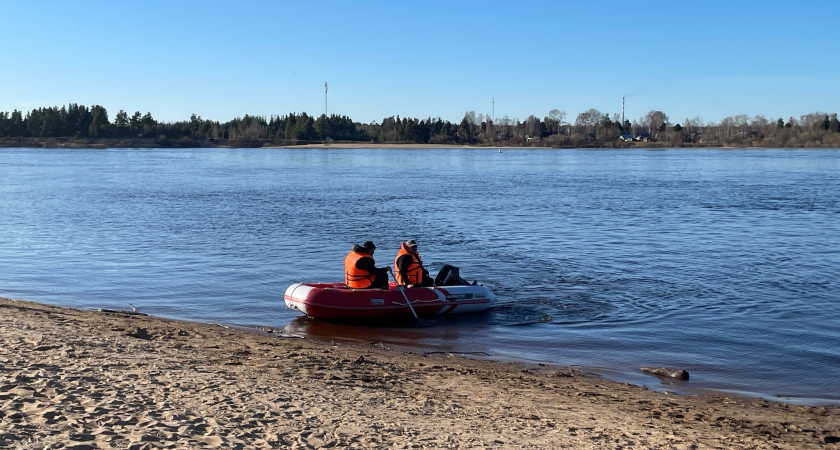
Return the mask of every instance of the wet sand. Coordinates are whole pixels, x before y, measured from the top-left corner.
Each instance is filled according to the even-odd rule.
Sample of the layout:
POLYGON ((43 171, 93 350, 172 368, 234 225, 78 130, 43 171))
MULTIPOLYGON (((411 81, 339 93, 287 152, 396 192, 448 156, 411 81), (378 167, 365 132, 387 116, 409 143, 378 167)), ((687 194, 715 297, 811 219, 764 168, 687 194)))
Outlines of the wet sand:
POLYGON ((0 298, 0 448, 135 448, 544 448, 674 449, 840 448, 840 410, 836 407, 809 407, 736 397, 676 395, 608 381, 567 368, 480 361, 443 355, 427 356, 399 352, 376 345, 353 346, 282 337, 284 333, 269 333, 149 317, 76 310, 0 298))

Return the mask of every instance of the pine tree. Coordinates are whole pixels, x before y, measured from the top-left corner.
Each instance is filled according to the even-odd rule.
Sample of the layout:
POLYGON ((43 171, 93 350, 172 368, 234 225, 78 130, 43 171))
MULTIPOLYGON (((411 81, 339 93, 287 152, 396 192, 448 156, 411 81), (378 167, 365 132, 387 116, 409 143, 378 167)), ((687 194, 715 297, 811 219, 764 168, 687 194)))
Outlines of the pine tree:
POLYGON ((840 120, 838 120, 838 113, 833 113, 830 120, 828 129, 832 132, 840 132, 840 120))
POLYGON ((90 125, 90 135, 93 137, 99 137, 104 134, 107 134, 109 122, 107 110, 103 107, 99 105, 95 105, 91 107, 91 113, 92 119, 90 125))
POLYGON ((41 127, 39 136, 44 137, 58 137, 61 133, 61 125, 57 111, 57 108, 44 108, 41 115, 41 127))
POLYGON ((126 137, 129 133, 129 120, 128 115, 125 111, 121 109, 115 116, 114 121, 114 126, 117 137, 126 137))
POLYGON ((142 133, 142 116, 140 112, 136 111, 132 116, 129 121, 129 125, 131 133, 135 135, 142 133))

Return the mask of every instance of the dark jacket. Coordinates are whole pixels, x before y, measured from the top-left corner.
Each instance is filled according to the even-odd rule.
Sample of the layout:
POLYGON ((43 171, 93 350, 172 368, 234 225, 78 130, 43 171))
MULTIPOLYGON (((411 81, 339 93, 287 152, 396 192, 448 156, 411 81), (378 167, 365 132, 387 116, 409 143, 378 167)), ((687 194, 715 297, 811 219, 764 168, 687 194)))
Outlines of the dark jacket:
MULTIPOLYGON (((413 258, 408 253, 397 258, 395 262, 397 273, 401 273, 404 274, 409 272, 409 269, 413 262, 413 258)), ((417 286, 425 286, 423 287, 433 286, 434 282, 429 276, 428 270, 422 266, 422 261, 416 251, 415 252, 417 259, 421 266, 423 281, 417 286)))
MULTIPOLYGON (((359 258, 356 264, 356 268, 367 271, 368 273, 375 274, 379 269, 376 268, 374 259, 371 255, 370 257, 359 258)), ((367 253, 366 249, 356 244, 354 244, 351 251, 358 253, 367 253)))
MULTIPOLYGON (((386 268, 377 268, 373 256, 369 257, 363 257, 358 260, 355 265, 357 269, 366 271, 374 276, 373 284, 371 288, 388 288, 388 273, 386 268)), ((361 253, 367 253, 367 251, 364 247, 354 244, 351 250, 352 252, 361 253)))

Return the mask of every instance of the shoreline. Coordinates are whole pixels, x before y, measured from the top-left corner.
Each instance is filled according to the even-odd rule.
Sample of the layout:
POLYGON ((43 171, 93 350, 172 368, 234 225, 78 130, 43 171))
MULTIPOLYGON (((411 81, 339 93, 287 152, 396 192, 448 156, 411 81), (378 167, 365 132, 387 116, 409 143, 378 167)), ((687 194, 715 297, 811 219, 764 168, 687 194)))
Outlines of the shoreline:
POLYGON ((146 316, 79 310, 0 298, 0 447, 81 448, 154 448, 164 446, 203 448, 554 448, 653 448, 840 448, 840 409, 836 406, 804 406, 725 395, 675 395, 608 380, 565 367, 416 354, 385 349, 380 345, 359 346, 283 337, 283 333, 271 333, 146 316))
POLYGON ((485 149, 491 151, 521 149, 552 149, 552 147, 540 146, 519 146, 499 145, 501 146, 454 144, 409 144, 387 143, 334 143, 332 144, 310 144, 283 146, 266 146, 262 148, 304 149, 430 149, 485 149))
MULTIPOLYGON (((487 353, 480 351, 444 351, 444 347, 429 347, 427 343, 420 341, 412 345, 407 339, 399 342, 385 340, 381 342, 392 350, 422 355, 430 350, 434 353, 445 353, 466 358, 484 360, 491 362, 571 368, 618 383, 626 383, 656 392, 666 391, 678 395, 730 395, 746 399, 765 399, 776 402, 809 406, 840 406, 840 397, 827 396, 815 397, 774 394, 769 391, 748 390, 749 378, 745 377, 743 384, 728 388, 704 386, 692 375, 692 382, 651 375, 636 368, 628 370, 596 365, 565 364, 551 360, 528 358, 511 354, 487 353)), ((323 343, 339 342, 345 345, 356 346, 364 345, 360 337, 331 336, 323 332, 312 333, 311 329, 300 325, 292 326, 301 319, 305 321, 318 321, 302 315, 287 324, 283 331, 286 335, 303 338, 323 343)), ((254 327, 246 325, 232 325, 228 325, 247 328, 254 327)), ((325 327, 334 325, 321 322, 325 327)), ((371 339, 383 339, 381 335, 371 339)), ((340 330, 335 331, 340 334, 340 330)))
POLYGON ((669 142, 617 142, 609 141, 593 143, 581 146, 564 145, 560 146, 543 145, 538 141, 531 144, 513 145, 509 142, 490 145, 485 143, 477 144, 431 144, 342 141, 326 143, 319 141, 227 140, 192 139, 172 141, 161 141, 151 138, 129 138, 75 139, 64 138, 0 138, 0 148, 53 148, 86 149, 139 148, 146 149, 161 148, 168 149, 221 148, 239 149, 244 148, 304 149, 484 149, 492 151, 510 149, 603 150, 656 150, 679 149, 683 150, 702 149, 752 149, 756 150, 769 149, 809 149, 836 150, 840 147, 832 146, 807 147, 803 146, 792 147, 742 145, 685 145, 675 146, 669 142))

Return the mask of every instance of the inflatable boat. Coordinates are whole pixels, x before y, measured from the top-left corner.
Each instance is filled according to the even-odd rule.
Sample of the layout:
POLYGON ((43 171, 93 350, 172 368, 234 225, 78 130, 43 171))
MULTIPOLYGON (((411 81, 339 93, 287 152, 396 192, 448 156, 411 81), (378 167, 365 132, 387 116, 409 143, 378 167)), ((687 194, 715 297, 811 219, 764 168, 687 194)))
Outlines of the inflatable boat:
POLYGON ((343 283, 295 283, 287 288, 284 295, 285 302, 287 307, 301 312, 311 317, 332 320, 372 321, 390 318, 419 316, 428 317, 437 315, 471 313, 484 311, 490 308, 495 301, 495 297, 485 286, 478 284, 406 288, 399 288, 392 282, 388 289, 350 289, 343 283))

